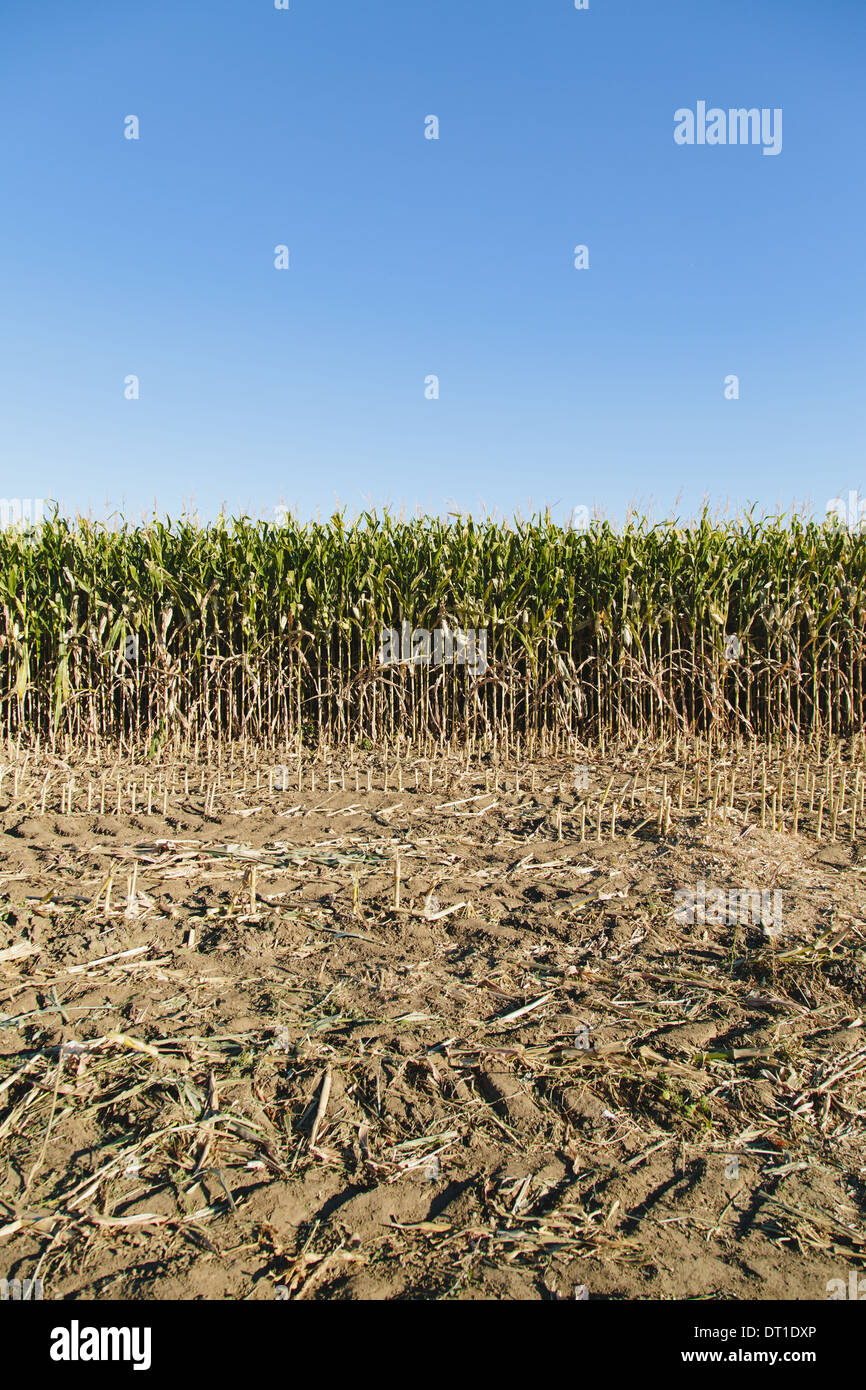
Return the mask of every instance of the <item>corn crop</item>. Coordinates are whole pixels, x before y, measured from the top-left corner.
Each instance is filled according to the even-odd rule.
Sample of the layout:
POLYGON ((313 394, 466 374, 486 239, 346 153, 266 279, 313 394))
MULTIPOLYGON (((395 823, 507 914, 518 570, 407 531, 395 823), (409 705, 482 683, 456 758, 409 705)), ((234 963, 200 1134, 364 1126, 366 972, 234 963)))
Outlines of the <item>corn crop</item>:
POLYGON ((0 532, 0 728, 7 737, 157 743, 233 737, 266 743, 442 738, 660 738, 706 732, 764 738, 851 736, 863 732, 866 535, 798 518, 714 522, 706 515, 689 527, 633 520, 621 531, 599 521, 583 532, 561 528, 547 515, 508 523, 459 517, 404 520, 369 512, 350 523, 340 514, 323 523, 302 524, 289 516, 277 524, 241 518, 201 525, 190 519, 112 526, 54 515, 34 535, 0 532), (474 675, 461 665, 381 664, 381 632, 404 622, 423 629, 472 629, 488 633, 487 669, 474 675))

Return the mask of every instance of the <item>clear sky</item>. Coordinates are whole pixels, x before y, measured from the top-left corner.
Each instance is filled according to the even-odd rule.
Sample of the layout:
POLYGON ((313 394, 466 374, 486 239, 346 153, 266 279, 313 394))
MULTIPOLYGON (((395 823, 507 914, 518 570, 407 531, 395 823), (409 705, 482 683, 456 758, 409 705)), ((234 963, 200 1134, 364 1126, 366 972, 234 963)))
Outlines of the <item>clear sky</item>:
POLYGON ((191 503, 204 518, 225 508, 269 517, 281 502, 304 517, 367 506, 502 513, 585 506, 620 519, 630 503, 687 516, 702 504, 786 509, 865 487, 866 3, 862 0, 593 0, 584 11, 568 0, 297 0, 281 11, 270 0, 1 0, 0 18, 0 494, 57 499, 66 510, 176 513, 191 503), (674 112, 700 103, 783 111, 783 150, 769 157, 756 145, 677 145, 674 112), (575 270, 575 246, 588 246, 589 269, 575 270), (278 245, 289 246, 289 270, 274 268, 278 245), (425 117, 439 118, 439 140, 425 139, 425 117), (139 118, 139 140, 124 137, 127 116, 139 118), (728 376, 739 377, 739 399, 725 399, 728 376), (435 374, 440 398, 427 399, 424 383, 435 374), (139 378, 139 399, 126 399, 128 377, 139 378))

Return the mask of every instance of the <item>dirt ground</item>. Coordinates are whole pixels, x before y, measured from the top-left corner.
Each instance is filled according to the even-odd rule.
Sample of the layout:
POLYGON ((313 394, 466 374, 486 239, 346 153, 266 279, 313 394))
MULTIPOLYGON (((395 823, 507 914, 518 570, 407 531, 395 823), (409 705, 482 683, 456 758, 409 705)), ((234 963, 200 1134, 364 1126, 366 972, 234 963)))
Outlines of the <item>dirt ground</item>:
POLYGON ((41 1279, 46 1299, 828 1299, 828 1281, 866 1273, 866 922, 861 834, 842 790, 836 840, 804 796, 794 834, 792 766, 762 765, 753 752, 724 758, 697 784, 694 763, 587 754, 575 782, 574 760, 523 765, 407 758, 397 767, 360 754, 285 765, 249 758, 246 766, 100 765, 51 757, 6 759, 0 797, 0 1276, 41 1279), (722 909, 685 921, 675 892, 701 886, 781 892, 781 931, 722 909), (779 788, 777 830, 765 809, 779 788))

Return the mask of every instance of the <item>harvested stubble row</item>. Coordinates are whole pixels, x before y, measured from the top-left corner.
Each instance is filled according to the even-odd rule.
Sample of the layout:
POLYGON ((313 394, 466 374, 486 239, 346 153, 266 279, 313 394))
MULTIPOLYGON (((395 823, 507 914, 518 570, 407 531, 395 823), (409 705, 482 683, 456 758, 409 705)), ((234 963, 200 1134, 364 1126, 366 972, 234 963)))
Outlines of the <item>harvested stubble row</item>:
POLYGON ((65 818, 124 815, 170 822, 179 815, 198 814, 212 824, 229 814, 243 820, 270 808, 287 820, 320 812, 334 820, 350 817, 369 805, 382 819, 416 803, 416 814, 429 815, 424 793, 448 798, 433 808, 441 817, 482 819, 497 810, 500 797, 516 796, 531 816, 534 794, 554 793, 556 838, 605 839, 655 828, 664 837, 695 816, 708 825, 724 823, 807 835, 821 841, 855 841, 866 823, 866 774, 863 769, 863 739, 767 749, 738 740, 723 744, 701 739, 643 750, 620 750, 620 769, 609 778, 593 771, 598 756, 574 744, 572 754, 586 783, 577 783, 574 771, 550 781, 512 756, 477 748, 436 754, 433 745, 403 743, 385 758, 357 749, 320 747, 315 754, 293 753, 291 770, 273 765, 267 750, 220 744, 218 760, 204 762, 186 747, 106 772, 97 754, 81 760, 74 769, 51 755, 38 741, 25 753, 8 740, 6 764, 0 764, 0 798, 7 798, 7 808, 38 816, 57 814, 65 818), (319 792, 327 803, 315 808, 294 797, 319 792), (254 799, 250 807, 239 803, 246 794, 254 799))

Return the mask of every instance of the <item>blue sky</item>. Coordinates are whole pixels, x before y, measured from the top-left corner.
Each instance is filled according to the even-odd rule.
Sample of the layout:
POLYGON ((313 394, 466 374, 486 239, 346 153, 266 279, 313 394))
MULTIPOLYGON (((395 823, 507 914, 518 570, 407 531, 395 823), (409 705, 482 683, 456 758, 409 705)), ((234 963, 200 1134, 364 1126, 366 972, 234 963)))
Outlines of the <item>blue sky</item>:
POLYGON ((702 504, 788 509, 866 486, 864 211, 866 8, 862 0, 592 0, 586 12, 566 0, 296 0, 279 12, 270 0, 4 1, 0 21, 0 492, 7 497, 54 497, 69 511, 177 514, 183 506, 270 516, 281 502, 305 517, 368 506, 504 514, 585 506, 620 520, 632 502, 659 515, 692 513, 702 504), (753 146, 677 146, 673 113, 704 99, 710 106, 783 109, 783 152, 774 158, 753 146), (290 247, 290 270, 273 268, 278 244, 290 247), (589 270, 574 269, 575 245, 589 247, 589 270), (139 116, 140 140, 124 139, 126 116, 139 116), (425 140, 426 116, 439 117, 440 139, 425 140), (740 377, 740 399, 724 398, 728 375, 740 377), (127 376, 139 377, 140 399, 125 399, 127 376), (428 376, 439 377, 439 400, 424 397, 428 376))

